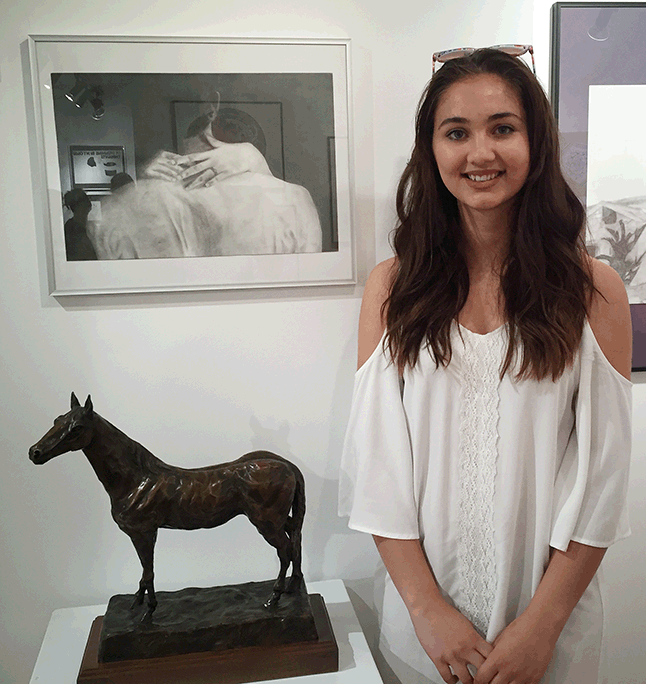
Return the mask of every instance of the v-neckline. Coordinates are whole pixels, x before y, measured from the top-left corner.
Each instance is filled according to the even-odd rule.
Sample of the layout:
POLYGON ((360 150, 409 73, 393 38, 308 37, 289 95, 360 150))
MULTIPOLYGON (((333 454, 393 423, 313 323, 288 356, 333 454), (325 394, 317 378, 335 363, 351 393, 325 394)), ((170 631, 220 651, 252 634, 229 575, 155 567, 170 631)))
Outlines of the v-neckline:
POLYGON ((471 330, 465 326, 458 322, 457 324, 461 330, 466 332, 471 335, 482 338, 493 335, 501 331, 506 327, 506 323, 501 324, 501 325, 494 329, 485 333, 479 333, 471 330))

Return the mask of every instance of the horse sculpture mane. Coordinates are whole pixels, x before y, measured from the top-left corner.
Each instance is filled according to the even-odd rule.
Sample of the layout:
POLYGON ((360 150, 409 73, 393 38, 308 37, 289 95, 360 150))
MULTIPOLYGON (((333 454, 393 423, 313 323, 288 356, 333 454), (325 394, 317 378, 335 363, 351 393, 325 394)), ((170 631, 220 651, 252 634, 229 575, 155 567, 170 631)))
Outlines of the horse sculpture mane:
POLYGON ((154 587, 153 555, 158 528, 191 529, 216 527, 241 514, 245 515, 270 545, 276 549, 280 562, 280 570, 271 595, 265 605, 270 608, 277 604, 282 593, 299 588, 303 581, 301 566, 301 534, 305 511, 304 479, 299 469, 286 459, 267 451, 251 452, 234 461, 201 468, 185 469, 166 464, 95 412, 89 395, 83 407, 72 392, 70 411, 54 420, 54 425, 28 452, 33 464, 43 464, 60 454, 77 450, 83 451, 109 496, 113 520, 131 539, 144 570, 132 606, 142 604, 147 593, 148 597, 146 617, 151 616, 157 604, 154 587), (285 579, 291 563, 292 574, 288 584, 285 579))
MULTIPOLYGON (((121 433, 126 439, 132 441, 134 449, 133 454, 136 460, 136 463, 142 472, 154 475, 160 475, 164 473, 172 472, 181 469, 168 464, 152 454, 149 450, 139 443, 129 439, 124 433, 121 433)), ((117 429, 105 419, 101 418, 106 424, 116 431, 117 429)))

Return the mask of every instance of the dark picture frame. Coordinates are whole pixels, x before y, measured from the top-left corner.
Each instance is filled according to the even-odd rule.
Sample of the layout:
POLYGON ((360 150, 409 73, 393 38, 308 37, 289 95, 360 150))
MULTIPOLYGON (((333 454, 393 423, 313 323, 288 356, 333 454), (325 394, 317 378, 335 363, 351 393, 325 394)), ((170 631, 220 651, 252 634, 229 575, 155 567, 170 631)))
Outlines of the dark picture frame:
MULTIPOLYGON (((338 285, 356 284, 356 262, 352 207, 350 44, 349 39, 289 39, 95 36, 28 36, 29 72, 33 97, 33 164, 36 216, 41 220, 48 288, 52 296, 338 285), (143 185, 167 180, 147 171, 163 153, 188 155, 204 153, 187 144, 187 132, 206 119, 210 128, 188 134, 192 141, 253 144, 265 158, 245 177, 230 183, 207 183, 201 190, 213 193, 212 207, 187 203, 177 207, 182 251, 147 253, 122 248, 105 227, 131 225, 130 221, 110 222, 114 210, 128 193, 143 195, 143 185), (63 227, 70 210, 63 207, 62 197, 72 188, 84 189, 94 201, 85 231, 97 250, 97 260, 74 261, 66 260, 63 227), (111 155, 110 147, 124 148, 118 170, 131 185, 111 188, 95 167, 85 169, 83 158, 100 149, 111 155), (218 246, 219 235, 228 229, 228 251, 218 246), (258 242, 250 245, 237 237, 259 234, 258 242), (250 187, 243 204, 237 200, 250 187), (200 244, 199 229, 208 239, 200 244)), ((162 244, 150 230, 149 245, 162 244)), ((168 188, 169 205, 179 196, 168 188)))
MULTIPOLYGON (((584 204, 588 206, 588 155, 589 146, 588 127, 590 86, 621 86, 646 85, 646 3, 600 2, 557 2, 552 6, 551 21, 551 50, 550 95, 561 134, 562 166, 572 188, 584 204)), ((604 227, 607 233, 602 239, 608 245, 612 239, 623 238, 628 219, 621 217, 622 204, 599 204, 589 206, 589 223, 595 221, 604 227)), ((632 371, 646 371, 646 303, 634 303, 630 305, 633 327, 633 348, 632 371)), ((626 237, 633 241, 630 260, 639 267, 646 237, 646 232, 639 243, 641 232, 640 220, 635 219, 635 229, 626 231, 626 237)), ((625 272, 632 272, 625 260, 613 263, 626 282, 625 272)), ((628 199, 622 201, 626 212, 635 214, 633 202, 628 199)), ((615 125, 621 125, 617 121, 608 123, 609 136, 615 125)), ((639 198, 639 212, 643 211, 645 198, 639 198)), ((603 257, 613 265, 612 255, 603 257)), ((594 253, 594 244, 588 247, 594 253)))

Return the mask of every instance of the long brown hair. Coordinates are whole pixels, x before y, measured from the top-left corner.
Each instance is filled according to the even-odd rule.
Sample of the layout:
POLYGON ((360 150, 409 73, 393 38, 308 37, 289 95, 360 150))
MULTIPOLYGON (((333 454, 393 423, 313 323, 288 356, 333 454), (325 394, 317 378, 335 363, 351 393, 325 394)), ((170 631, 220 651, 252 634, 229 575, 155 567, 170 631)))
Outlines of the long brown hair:
POLYGON ((494 74, 505 80, 517 93, 524 108, 530 151, 530 166, 527 180, 516 198, 509 250, 502 267, 501 284, 509 343, 501 369, 501 377, 513 366, 517 352, 523 350, 515 378, 557 379, 575 358, 594 286, 583 240, 585 211, 563 177, 560 167, 558 132, 551 108, 540 84, 522 60, 492 49, 480 49, 468 56, 447 62, 432 78, 424 92, 417 110, 415 145, 398 187, 396 203, 399 222, 391 238, 398 266, 384 307, 387 331, 386 344, 399 370, 416 365, 421 348, 429 348, 437 366, 449 364, 451 357, 451 327, 466 302, 469 290, 469 274, 461 246, 462 231, 457 201, 442 182, 432 149, 435 113, 442 95, 456 82, 482 74, 494 74))

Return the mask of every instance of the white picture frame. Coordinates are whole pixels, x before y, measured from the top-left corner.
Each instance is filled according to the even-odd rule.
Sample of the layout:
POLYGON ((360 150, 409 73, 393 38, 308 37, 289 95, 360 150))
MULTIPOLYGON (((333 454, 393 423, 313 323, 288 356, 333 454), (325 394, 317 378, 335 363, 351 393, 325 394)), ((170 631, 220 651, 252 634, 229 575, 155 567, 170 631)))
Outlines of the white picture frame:
MULTIPOLYGON (((36 208, 43 224, 49 294, 54 296, 190 290, 215 290, 351 284, 357 282, 352 217, 352 184, 350 93, 350 41, 346 39, 282 39, 92 36, 55 36, 31 35, 28 39, 30 77, 33 91, 33 118, 37 164, 33 170, 36 208), (75 260, 66 249, 64 225, 71 213, 62 202, 71 175, 69 146, 119 146, 125 148, 125 171, 138 183, 153 143, 166 150, 178 136, 172 112, 174 102, 213 102, 213 88, 227 91, 217 95, 227 102, 280 102, 283 154, 281 171, 285 182, 306 188, 317 210, 322 234, 320 251, 289 253, 174 255, 170 258, 122 258, 100 256, 96 259, 75 260), (90 88, 89 103, 76 104, 72 114, 63 109, 62 99, 77 82, 90 88), (127 101, 127 88, 121 85, 129 76, 136 80, 137 102, 127 101), (92 117, 100 103, 107 117, 119 121, 115 127, 92 117), (155 94, 160 106, 151 106, 146 90, 155 94), (329 89, 316 87, 319 82, 329 83, 329 89)), ((242 106, 241 117, 251 117, 255 109, 242 106)), ((88 234, 97 227, 91 213, 88 234)), ((273 114, 272 131, 278 125, 273 114)))

